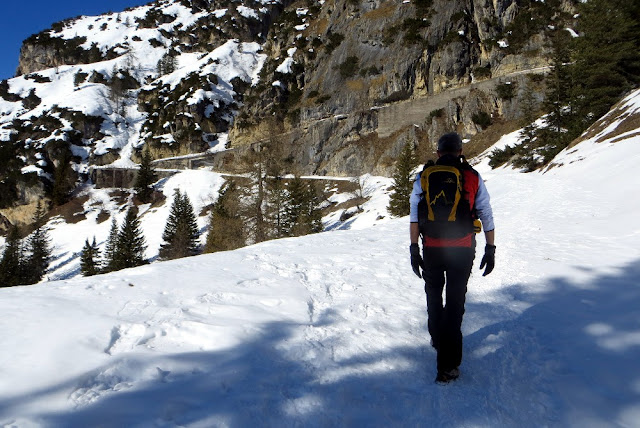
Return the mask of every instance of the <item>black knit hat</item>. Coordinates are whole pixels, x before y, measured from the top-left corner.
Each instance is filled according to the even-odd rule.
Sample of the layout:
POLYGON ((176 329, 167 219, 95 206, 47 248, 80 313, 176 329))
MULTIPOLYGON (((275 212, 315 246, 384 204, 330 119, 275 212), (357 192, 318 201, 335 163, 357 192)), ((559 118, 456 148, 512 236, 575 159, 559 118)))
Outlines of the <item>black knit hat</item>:
POLYGON ((460 136, 456 132, 446 133, 447 134, 442 135, 438 141, 437 150, 444 153, 449 153, 456 152, 462 150, 462 141, 460 136))

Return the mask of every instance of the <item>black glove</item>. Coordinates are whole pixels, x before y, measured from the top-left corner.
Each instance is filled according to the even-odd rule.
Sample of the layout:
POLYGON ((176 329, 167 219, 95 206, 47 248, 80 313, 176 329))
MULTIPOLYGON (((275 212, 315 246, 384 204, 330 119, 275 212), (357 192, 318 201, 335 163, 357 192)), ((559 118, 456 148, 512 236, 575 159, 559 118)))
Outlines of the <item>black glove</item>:
POLYGON ((481 270, 486 266, 483 276, 486 276, 491 273, 494 268, 495 264, 495 254, 496 246, 488 244, 485 247, 485 252, 483 257, 481 261, 480 268, 481 270))
POLYGON ((424 271, 424 263, 420 251, 419 245, 416 243, 410 245, 411 265, 414 272, 419 278, 423 278, 420 271, 421 267, 424 271))

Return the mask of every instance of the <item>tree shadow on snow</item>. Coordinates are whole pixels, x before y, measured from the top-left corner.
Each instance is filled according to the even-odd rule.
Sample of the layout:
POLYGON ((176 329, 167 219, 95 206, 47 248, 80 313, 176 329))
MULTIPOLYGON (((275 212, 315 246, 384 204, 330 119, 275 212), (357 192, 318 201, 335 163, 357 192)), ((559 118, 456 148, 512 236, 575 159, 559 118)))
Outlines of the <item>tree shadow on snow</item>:
MULTIPOLYGON (((505 425, 548 426, 637 426, 640 418, 640 261, 634 261, 613 274, 596 276, 589 282, 575 283, 565 278, 555 278, 542 284, 543 292, 537 294, 532 286, 514 285, 505 289, 502 293, 531 306, 514 319, 488 325, 465 338, 465 371, 469 373, 472 381, 487 388, 479 398, 489 407, 495 407, 495 414, 500 414, 505 425)), ((477 304, 467 304, 467 312, 490 310, 477 304)), ((488 423, 493 412, 487 412, 488 423)), ((590 267, 577 270, 590 271, 590 267)))
MULTIPOLYGON (((43 391, 0 403, 0 422, 11 420, 26 402, 71 390, 70 399, 79 404, 72 412, 38 414, 38 424, 59 427, 188 426, 208 427, 281 426, 547 426, 628 424, 640 404, 640 261, 635 261, 615 275, 597 277, 582 289, 561 278, 553 279, 544 293, 534 294, 518 283, 501 292, 531 306, 519 315, 489 325, 465 337, 463 373, 458 382, 445 386, 434 385, 435 352, 421 343, 374 353, 361 353, 347 359, 329 358, 332 339, 319 339, 300 350, 300 356, 280 350, 295 334, 298 338, 305 326, 283 322, 269 324, 259 337, 228 350, 153 356, 126 354, 114 357, 112 362, 81 377, 43 391), (319 358, 328 358, 325 366, 308 357, 314 346, 319 358), (143 377, 145 382, 128 384, 143 377)), ((468 302, 466 312, 489 316, 495 308, 487 304, 468 302)), ((329 310, 314 327, 330 327, 336 323, 335 315, 329 310)))

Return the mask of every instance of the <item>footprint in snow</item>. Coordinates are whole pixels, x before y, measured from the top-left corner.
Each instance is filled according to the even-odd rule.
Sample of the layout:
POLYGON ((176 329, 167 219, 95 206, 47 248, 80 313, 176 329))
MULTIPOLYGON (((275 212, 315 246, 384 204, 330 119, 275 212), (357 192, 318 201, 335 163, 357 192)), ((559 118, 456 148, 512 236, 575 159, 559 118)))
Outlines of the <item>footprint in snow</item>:
POLYGON ((110 345, 105 350, 105 354, 114 355, 133 350, 138 344, 143 337, 146 331, 146 326, 139 324, 121 324, 112 329, 110 345))

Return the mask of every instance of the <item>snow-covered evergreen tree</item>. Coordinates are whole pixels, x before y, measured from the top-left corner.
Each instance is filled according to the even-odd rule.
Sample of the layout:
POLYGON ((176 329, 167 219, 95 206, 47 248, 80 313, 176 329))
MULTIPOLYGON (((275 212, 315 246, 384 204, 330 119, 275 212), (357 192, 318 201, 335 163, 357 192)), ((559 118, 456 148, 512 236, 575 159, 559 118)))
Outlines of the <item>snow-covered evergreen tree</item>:
POLYGON ((150 202, 153 191, 152 185, 157 179, 157 175, 153 167, 152 162, 153 159, 148 148, 146 148, 143 152, 140 166, 136 178, 134 186, 135 191, 138 198, 141 202, 146 203, 150 202))
POLYGON ((241 210, 240 197, 239 191, 235 182, 231 180, 225 183, 221 190, 218 198, 213 207, 210 215, 209 230, 205 246, 206 253, 236 249, 245 245, 246 241, 244 222, 240 214, 241 210))
POLYGON ((145 239, 140 228, 140 222, 137 213, 136 207, 131 207, 127 212, 124 222, 118 234, 117 241, 117 250, 113 259, 114 270, 118 270, 142 265, 146 263, 145 252, 147 247, 145 239))
POLYGON ((34 221, 36 228, 29 236, 26 243, 26 255, 24 261, 24 277, 25 283, 30 284, 39 282, 44 276, 47 270, 51 257, 51 240, 46 226, 44 220, 44 210, 40 202, 37 205, 34 221))
POLYGON ((412 142, 405 143, 405 145, 397 161, 395 170, 393 174, 393 179, 392 192, 390 196, 390 202, 388 208, 389 213, 397 217, 409 215, 410 206, 409 199, 413 186, 413 170, 417 163, 412 142))
POLYGON ((3 254, 0 260, 0 287, 8 287, 18 285, 22 283, 21 279, 23 254, 22 244, 20 237, 20 232, 17 226, 11 226, 8 233, 3 254))
POLYGON ((104 263, 103 272, 110 272, 116 270, 116 255, 118 251, 118 225, 115 216, 112 221, 108 237, 106 242, 106 246, 104 254, 105 259, 104 263))
POLYGON ((271 176, 267 182, 267 217, 271 227, 271 235, 275 238, 280 238, 286 236, 284 228, 284 222, 287 192, 285 182, 280 176, 271 176))
POLYGON ((285 213, 283 221, 283 228, 287 236, 300 236, 312 233, 322 232, 323 228, 321 219, 322 215, 319 207, 320 201, 316 191, 309 183, 306 183, 297 175, 288 183, 287 190, 285 213))
POLYGON ((262 146, 260 146, 246 155, 243 161, 247 166, 252 182, 251 196, 246 206, 247 216, 250 219, 249 228, 250 235, 254 242, 258 243, 269 239, 269 226, 266 220, 265 211, 267 171, 267 164, 268 160, 265 152, 262 146))
POLYGON ((163 234, 162 238, 164 242, 161 246, 159 254, 161 259, 166 260, 191 256, 197 254, 199 249, 198 238, 199 240, 199 232, 193 207, 186 193, 181 193, 179 189, 175 189, 170 213, 163 234))
POLYGON ((99 261, 100 251, 94 236, 92 243, 89 243, 88 238, 85 242, 81 255, 80 260, 80 264, 81 272, 83 276, 92 276, 100 273, 100 263, 99 261))

